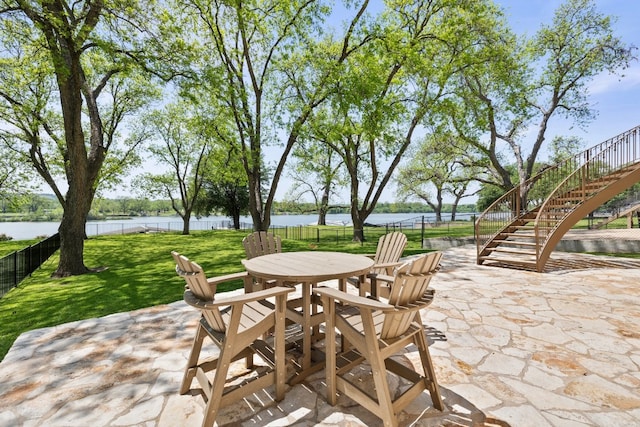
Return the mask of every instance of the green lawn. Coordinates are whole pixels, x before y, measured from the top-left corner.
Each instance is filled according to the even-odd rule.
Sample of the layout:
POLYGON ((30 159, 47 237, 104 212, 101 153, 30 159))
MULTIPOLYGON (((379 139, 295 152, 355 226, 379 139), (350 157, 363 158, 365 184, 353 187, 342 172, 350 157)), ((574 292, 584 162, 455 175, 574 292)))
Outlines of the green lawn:
MULTIPOLYGON (((107 267, 103 272, 54 280, 50 276, 57 266, 58 258, 56 254, 31 276, 0 299, 0 360, 4 356, 18 336, 25 331, 64 323, 173 302, 182 298, 184 281, 175 274, 175 267, 170 251, 175 250, 198 262, 210 276, 242 271, 241 259, 245 257, 241 242, 247 232, 225 231, 198 231, 186 236, 175 233, 158 233, 91 237, 85 244, 85 264, 89 267, 107 267)), ((333 229, 331 239, 300 241, 287 239, 283 240, 283 251, 310 250, 333 250, 356 253, 375 253, 377 235, 385 233, 385 229, 374 229, 366 233, 368 241, 362 244, 340 239, 336 242, 333 229)), ((407 230, 409 240, 405 255, 421 252, 419 229, 414 232, 407 230)), ((0 243, 0 253, 7 253, 33 243, 10 241, 0 243), (10 245, 12 250, 4 250, 10 245)), ((444 235, 453 231, 449 228, 430 230, 429 236, 444 235)), ((466 227, 467 236, 472 229, 469 223, 466 227)), ((235 287, 243 285, 239 281, 235 287)), ((456 233, 463 233, 460 228, 456 233)))
POLYGON ((23 249, 31 245, 37 244, 40 240, 36 239, 29 240, 12 240, 4 241, 0 242, 0 258, 5 256, 9 254, 23 249))

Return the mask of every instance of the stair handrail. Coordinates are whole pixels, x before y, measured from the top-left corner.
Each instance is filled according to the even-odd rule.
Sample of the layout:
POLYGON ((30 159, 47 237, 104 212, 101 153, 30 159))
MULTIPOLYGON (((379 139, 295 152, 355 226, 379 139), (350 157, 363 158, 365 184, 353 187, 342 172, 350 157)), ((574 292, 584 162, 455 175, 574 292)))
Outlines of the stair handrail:
POLYGON ((637 126, 567 159, 557 164, 543 169, 538 173, 523 183, 516 186, 507 192, 495 201, 477 218, 475 225, 477 252, 479 256, 496 236, 503 232, 519 218, 536 210, 548 199, 548 195, 563 181, 578 170, 592 159, 597 159, 600 154, 606 152, 619 141, 631 135, 637 135, 640 130, 640 126, 637 126))
POLYGON ((539 208, 534 225, 536 236, 537 248, 542 248, 549 240, 558 227, 571 211, 567 211, 563 217, 548 215, 554 210, 559 208, 557 201, 563 196, 578 188, 582 189, 583 203, 588 197, 586 193, 586 185, 621 170, 625 167, 640 162, 640 125, 610 139, 596 146, 599 150, 588 149, 577 156, 582 156, 583 163, 570 175, 565 178, 547 197, 539 208))

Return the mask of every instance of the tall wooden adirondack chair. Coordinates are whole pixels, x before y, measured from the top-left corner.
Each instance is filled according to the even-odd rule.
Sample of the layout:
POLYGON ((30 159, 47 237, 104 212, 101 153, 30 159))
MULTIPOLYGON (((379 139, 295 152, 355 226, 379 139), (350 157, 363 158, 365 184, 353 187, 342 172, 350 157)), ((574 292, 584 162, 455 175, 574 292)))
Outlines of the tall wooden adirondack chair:
POLYGON ((285 392, 285 312, 287 295, 293 289, 282 287, 273 287, 269 289, 226 298, 216 297, 216 289, 219 284, 228 281, 242 279, 246 282, 252 279, 245 273, 239 273, 207 279, 201 267, 194 262, 176 252, 172 252, 176 265, 176 271, 186 282, 184 301, 200 311, 201 315, 180 390, 180 394, 186 394, 190 389, 193 379, 197 379, 207 401, 202 427, 212 427, 220 409, 226 405, 239 401, 243 397, 256 392, 271 385, 275 385, 275 400, 282 400, 285 392), (246 359, 248 373, 254 371, 258 374, 239 384, 227 385, 227 376, 230 364, 241 359, 246 359), (208 337, 219 349, 218 357, 200 360, 200 354, 204 341, 208 337), (261 339, 269 330, 273 330, 273 346, 261 339), (266 364, 266 368, 254 365, 253 355, 259 356, 266 364), (275 298, 275 305, 265 300, 270 297, 275 298))
POLYGON ((246 236, 242 242, 246 253, 247 259, 250 259, 258 256, 282 252, 281 240, 280 236, 274 235, 264 231, 256 231, 246 236))
MULTIPOLYGON (((396 277, 383 274, 371 275, 371 294, 377 298, 384 298, 389 299, 391 292, 391 288, 396 277)), ((420 256, 419 261, 421 263, 420 270, 429 280, 432 276, 440 270, 440 263, 443 253, 438 251, 434 251, 420 256)), ((433 292, 433 289, 428 289, 428 292, 433 292)))
MULTIPOLYGON (((407 237, 404 233, 398 232, 393 232, 384 235, 379 239, 375 255, 373 257, 375 263, 369 275, 392 275, 393 269, 403 263, 399 261, 407 244, 407 237)), ((364 296, 371 291, 371 282, 369 278, 362 284, 358 278, 350 278, 349 282, 358 288, 360 296, 364 296)))
MULTIPOLYGON (((282 252, 281 240, 280 236, 274 235, 264 231, 256 231, 244 237, 242 243, 248 260, 260 256, 282 252)), ((270 280, 260 280, 254 278, 253 282, 251 286, 253 290, 260 290, 274 286, 277 282, 270 280)))
POLYGON ((319 288, 315 291, 321 296, 325 312, 326 326, 326 368, 327 397, 330 404, 335 406, 338 392, 343 393, 382 419, 385 426, 398 426, 398 413, 425 390, 429 391, 434 407, 440 410, 445 410, 436 379, 419 311, 429 305, 433 299, 433 292, 428 289, 431 274, 424 270, 430 263, 425 261, 426 255, 409 262, 396 269, 388 303, 343 292, 330 288, 319 288), (390 357, 414 343, 419 351, 422 374, 401 364, 390 357), (351 370, 364 362, 370 363, 375 391, 365 389, 351 374, 351 370), (411 383, 409 387, 393 400, 386 372, 388 371, 411 383), (349 351, 336 353, 336 328, 349 344, 349 351))

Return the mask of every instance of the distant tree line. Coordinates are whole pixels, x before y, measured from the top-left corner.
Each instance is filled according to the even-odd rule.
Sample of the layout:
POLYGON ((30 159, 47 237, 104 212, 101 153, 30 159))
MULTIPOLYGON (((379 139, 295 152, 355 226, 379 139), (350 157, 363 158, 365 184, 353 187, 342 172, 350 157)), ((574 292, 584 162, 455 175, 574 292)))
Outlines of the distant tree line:
MULTIPOLYGON (((96 198, 89 216, 90 220, 122 217, 171 216, 176 215, 170 199, 151 200, 144 198, 119 197, 114 199, 106 198, 96 198)), ((34 194, 24 196, 21 203, 8 204, 0 202, 0 220, 39 221, 59 221, 63 212, 54 195, 34 194)), ((434 213, 433 209, 425 203, 415 202, 382 202, 377 205, 373 213, 434 213)), ((288 201, 283 202, 274 202, 273 214, 277 215, 290 214, 318 214, 316 204, 309 202, 296 203, 288 201)), ((198 208, 199 216, 215 215, 228 216, 228 212, 224 206, 210 206, 202 209, 198 208)), ((333 206, 328 210, 328 214, 349 214, 349 206, 333 206)), ((458 212, 465 213, 475 213, 476 204, 464 204, 458 206, 458 212)), ((451 212, 452 204, 443 204, 443 212, 451 212)))

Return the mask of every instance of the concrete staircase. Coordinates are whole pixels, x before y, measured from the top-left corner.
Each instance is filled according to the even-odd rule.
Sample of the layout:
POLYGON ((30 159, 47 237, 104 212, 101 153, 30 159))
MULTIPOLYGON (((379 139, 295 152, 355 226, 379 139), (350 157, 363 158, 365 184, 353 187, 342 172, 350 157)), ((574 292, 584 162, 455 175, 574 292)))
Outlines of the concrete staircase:
POLYGON ((524 183, 508 192, 490 206, 477 220, 475 226, 477 249, 477 263, 542 272, 551 253, 564 234, 580 220, 618 194, 640 181, 640 126, 587 150, 559 164, 544 170, 524 183))

